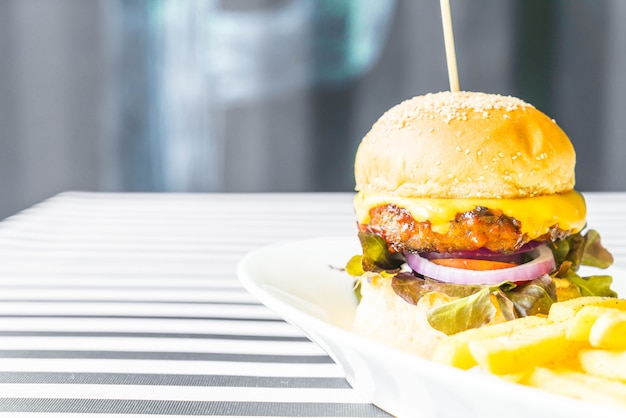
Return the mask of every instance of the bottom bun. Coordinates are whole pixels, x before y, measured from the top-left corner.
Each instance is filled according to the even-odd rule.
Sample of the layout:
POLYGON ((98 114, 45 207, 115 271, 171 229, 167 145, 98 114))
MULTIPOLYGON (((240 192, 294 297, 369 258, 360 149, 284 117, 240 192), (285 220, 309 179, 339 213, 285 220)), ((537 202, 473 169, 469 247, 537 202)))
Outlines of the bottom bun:
POLYGON ((373 339, 411 353, 430 359, 436 346, 442 339, 447 338, 445 334, 431 327, 426 318, 426 312, 430 309, 452 301, 448 297, 442 294, 428 294, 421 298, 416 305, 409 304, 396 294, 391 287, 391 278, 378 275, 361 277, 361 300, 356 310, 356 315, 353 330, 360 335, 373 339))

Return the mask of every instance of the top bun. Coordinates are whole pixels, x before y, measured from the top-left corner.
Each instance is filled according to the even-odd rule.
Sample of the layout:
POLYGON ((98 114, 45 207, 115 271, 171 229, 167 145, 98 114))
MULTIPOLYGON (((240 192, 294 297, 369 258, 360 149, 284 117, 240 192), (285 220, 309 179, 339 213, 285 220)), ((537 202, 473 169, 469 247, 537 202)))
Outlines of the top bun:
POLYGON ((531 105, 516 98, 476 92, 439 92, 411 98, 391 108, 374 125, 359 146, 355 161, 356 190, 371 193, 389 193, 397 196, 419 198, 520 198, 568 192, 574 188, 575 151, 568 137, 554 121, 531 105))

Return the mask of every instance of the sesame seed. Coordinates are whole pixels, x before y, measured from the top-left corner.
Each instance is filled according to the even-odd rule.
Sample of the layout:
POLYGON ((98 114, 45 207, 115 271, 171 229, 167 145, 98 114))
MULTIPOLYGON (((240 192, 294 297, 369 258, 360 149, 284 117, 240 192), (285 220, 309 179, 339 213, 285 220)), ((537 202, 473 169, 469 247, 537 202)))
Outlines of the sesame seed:
POLYGON ((457 152, 461 152, 461 148, 458 146, 456 146, 456 150, 457 152))
POLYGON ((473 92, 456 92, 445 91, 437 93, 430 93, 407 100, 395 107, 389 110, 399 116, 410 115, 414 115, 418 118, 425 118, 434 119, 434 115, 436 114, 448 123, 453 120, 467 120, 470 111, 478 113, 484 117, 488 116, 490 110, 501 109, 508 111, 526 108, 533 108, 533 106, 516 97, 485 93, 473 92))

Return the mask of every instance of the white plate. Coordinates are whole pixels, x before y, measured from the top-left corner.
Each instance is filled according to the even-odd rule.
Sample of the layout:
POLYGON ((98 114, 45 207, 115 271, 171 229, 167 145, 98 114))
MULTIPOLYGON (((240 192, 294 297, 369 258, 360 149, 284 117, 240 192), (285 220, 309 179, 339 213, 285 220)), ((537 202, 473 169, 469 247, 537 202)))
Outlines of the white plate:
POLYGON ((361 252, 357 238, 333 237, 278 244, 256 250, 246 255, 238 265, 238 274, 243 285, 265 305, 299 328, 328 353, 344 370, 348 381, 356 390, 363 391, 374 404, 393 415, 403 417, 514 417, 587 418, 591 416, 607 417, 625 417, 625 409, 615 409, 555 395, 532 388, 506 382, 493 376, 475 371, 464 371, 431 362, 366 339, 350 331, 356 307, 356 301, 352 291, 353 279, 338 268, 342 268, 350 257, 361 252))

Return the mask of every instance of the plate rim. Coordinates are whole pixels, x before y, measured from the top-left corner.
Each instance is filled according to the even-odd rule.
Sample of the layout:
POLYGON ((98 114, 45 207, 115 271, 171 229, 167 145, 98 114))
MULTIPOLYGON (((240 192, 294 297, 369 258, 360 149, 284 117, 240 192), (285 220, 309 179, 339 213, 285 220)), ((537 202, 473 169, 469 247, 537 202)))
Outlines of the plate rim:
MULTIPOLYGON (((327 350, 320 334, 351 340, 357 345, 391 356, 398 361, 416 365, 432 379, 440 381, 443 386, 447 378, 470 384, 476 378, 486 382, 497 380, 497 393, 506 395, 509 389, 519 393, 516 398, 531 398, 535 402, 550 405, 550 411, 576 411, 578 417, 590 413, 602 413, 606 416, 620 416, 626 409, 563 396, 540 389, 506 381, 484 372, 462 370, 432 361, 365 337, 303 311, 291 304, 267 292, 254 277, 249 268, 256 257, 266 252, 279 254, 281 249, 292 249, 297 246, 315 245, 315 248, 320 248, 319 242, 326 243, 321 248, 328 249, 328 245, 332 240, 337 246, 354 247, 359 244, 356 236, 323 236, 303 239, 277 242, 260 247, 245 254, 237 264, 237 274, 244 287, 263 304, 300 330, 322 349, 327 350)), ((345 375, 351 386, 357 390, 363 390, 361 383, 353 376, 345 375)), ((346 365, 332 353, 328 353, 339 366, 346 372, 346 365)), ((623 271, 626 279, 626 270, 613 266, 603 271, 623 271)), ((377 404, 373 399, 372 403, 377 404)))

